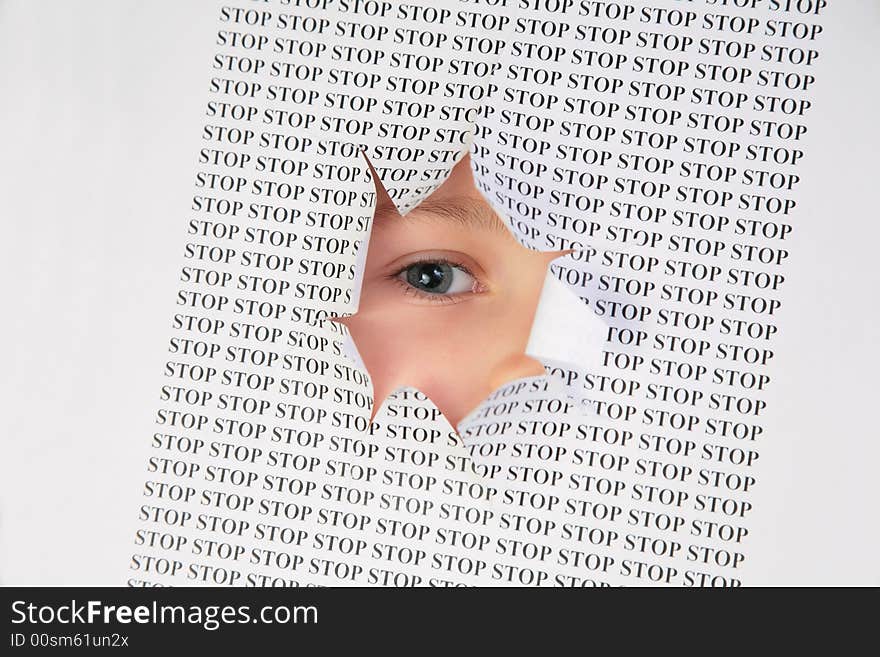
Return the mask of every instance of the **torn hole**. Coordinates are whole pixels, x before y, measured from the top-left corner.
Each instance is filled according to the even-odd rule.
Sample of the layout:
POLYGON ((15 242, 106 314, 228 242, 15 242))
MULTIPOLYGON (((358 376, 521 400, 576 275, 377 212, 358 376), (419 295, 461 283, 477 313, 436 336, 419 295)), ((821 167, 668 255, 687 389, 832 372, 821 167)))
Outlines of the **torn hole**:
POLYGON ((439 187, 406 215, 400 214, 368 159, 377 200, 360 281, 357 311, 352 315, 332 319, 346 327, 373 385, 372 421, 387 398, 400 388, 414 387, 432 401, 454 428, 498 388, 513 380, 545 376, 543 364, 526 353, 550 262, 566 252, 542 252, 523 247, 475 185, 469 154, 465 153, 439 187))

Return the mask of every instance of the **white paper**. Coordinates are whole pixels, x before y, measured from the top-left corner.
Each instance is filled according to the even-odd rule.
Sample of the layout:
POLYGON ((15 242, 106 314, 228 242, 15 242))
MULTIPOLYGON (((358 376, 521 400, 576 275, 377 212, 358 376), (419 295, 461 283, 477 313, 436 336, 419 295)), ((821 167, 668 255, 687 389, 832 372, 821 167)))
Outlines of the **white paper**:
POLYGON ((811 121, 821 106, 823 77, 807 78, 825 55, 825 13, 789 16, 766 6, 735 14, 757 22, 749 35, 705 27, 706 17, 736 13, 700 3, 656 3, 647 16, 636 5, 627 21, 613 17, 622 4, 572 3, 568 12, 450 3, 429 5, 449 12, 446 24, 408 20, 398 3, 387 4, 384 17, 353 12, 341 1, 320 12, 273 5, 240 16, 266 26, 235 23, 223 8, 213 28, 275 38, 301 38, 305 44, 295 59, 216 43, 203 79, 228 79, 246 95, 206 93, 208 111, 234 115, 191 117, 202 136, 191 195, 202 199, 180 208, 187 228, 177 275, 205 277, 196 282, 179 278, 170 289, 176 319, 160 357, 159 396, 142 400, 153 420, 129 439, 149 444, 146 468, 129 476, 141 499, 121 523, 136 521, 119 569, 128 584, 583 585, 739 585, 751 553, 751 515, 780 469, 762 467, 770 439, 762 417, 769 409, 787 325, 783 322, 802 188, 797 163, 761 168, 793 189, 772 190, 773 205, 756 212, 735 206, 757 190, 742 182, 750 146, 766 146, 785 157, 813 158, 811 121), (461 424, 459 438, 430 402, 413 390, 398 392, 369 427, 370 387, 362 369, 344 352, 345 332, 325 317, 354 311, 372 207, 372 185, 359 152, 363 145, 402 212, 412 208, 441 182, 452 163, 470 148, 479 184, 521 242, 536 249, 576 248, 574 256, 556 262, 546 285, 527 352, 548 365, 548 375, 506 384, 461 424), (716 111, 720 121, 782 120, 788 140, 688 127, 689 111, 716 111), (715 37, 755 48, 747 59, 699 54, 700 40, 715 37), (564 83, 572 73, 623 80, 616 92, 568 90, 564 83), (810 88, 771 93, 756 82, 759 71, 780 71, 810 88), (436 86, 433 93, 391 92, 382 84, 403 73, 436 86), (729 76, 752 72, 744 84, 693 79, 705 64, 729 65, 729 76), (694 88, 720 90, 743 108, 708 107, 690 101, 694 88), (714 166, 731 181, 694 181, 680 174, 682 161, 714 166), (285 13, 328 23, 321 34, 280 29, 277 20, 285 13), (717 139, 733 157, 692 155, 681 147, 699 137, 717 139), (765 64, 763 47, 798 47, 810 62, 765 64), (627 106, 650 106, 659 116, 682 112, 674 126, 627 118, 627 106), (665 84, 660 93, 682 93, 681 100, 629 97, 630 82, 665 84), (266 67, 217 71, 214 55, 265 59, 266 67), (765 35, 768 22, 788 19, 816 40, 765 35), (268 89, 283 82, 297 93, 314 92, 310 104, 272 101, 268 89), (777 95, 801 116, 753 110, 757 96, 777 95), (531 66, 561 76, 546 83, 517 81, 510 66, 531 66), (334 93, 378 101, 369 111, 325 106, 334 93), (636 179, 646 193, 668 183, 663 199, 614 190, 615 179, 636 179), (370 90, 332 81, 341 69, 381 80, 370 90), (597 186, 584 190, 552 179, 559 163, 597 186), (683 53, 639 46, 640 32, 680 45, 694 39, 683 53), (652 55, 669 62, 683 76, 632 70, 652 55), (619 168, 620 155, 647 157, 667 173, 619 168), (272 61, 294 63, 307 80, 283 80, 271 74, 272 61), (620 141, 642 129, 672 148, 639 147, 620 141), (266 110, 302 112, 292 125, 262 125, 266 110), (770 289, 731 283, 731 270, 757 272, 770 289), (289 159, 287 174, 257 171, 259 156, 289 159), (555 154, 582 145, 601 161, 571 162, 555 154), (567 120, 608 139, 577 139, 559 131, 567 120), (254 132, 247 144, 230 142, 208 125, 254 132), (737 235, 737 220, 760 221, 770 236, 737 235), (566 191, 585 198, 583 209, 565 210, 552 194, 566 191), (701 203, 675 200, 678 185, 701 185, 701 203), (291 151, 260 146, 260 133, 290 138, 291 151), (424 34, 424 46, 394 43, 397 28, 424 34), (471 14, 502 28, 484 31, 454 24, 471 14), (444 91, 448 85, 469 84, 477 97, 450 100, 444 91), (204 163, 204 148, 237 154, 220 166, 204 163), (497 154, 519 157, 536 176, 498 164, 497 154), (450 61, 466 59, 486 76, 451 73, 450 61), (576 48, 600 52, 593 67, 570 61, 576 48), (599 116, 564 110, 568 98, 592 104, 599 116), (676 284, 694 290, 694 304, 669 300, 676 284), (396 66, 400 55, 421 57, 427 72, 396 66), (400 119, 379 114, 385 102, 417 113, 400 119), (458 50, 455 45, 478 35, 489 52, 458 50), (423 150, 415 160, 396 160, 388 147, 423 150), (597 28, 611 43, 578 39, 579 29, 597 28), (244 251, 270 257, 270 267, 245 265, 244 251), (737 340, 720 331, 738 326, 761 333, 737 340), (625 202, 643 206, 646 219, 624 218, 625 202), (366 63, 340 63, 333 53, 360 53, 366 63), (251 202, 269 207, 266 220, 248 217, 251 202), (323 119, 338 120, 355 133, 321 128, 323 119), (449 120, 442 107, 468 112, 471 120, 449 120), (271 183, 287 199, 254 193, 271 183), (730 361, 733 346, 758 362, 730 361), (731 195, 723 208, 706 206, 728 190, 731 195), (527 90, 525 105, 506 93, 527 90), (237 300, 250 305, 251 315, 235 310, 237 300), (389 28, 379 43, 364 37, 389 28), (511 134, 534 142, 511 146, 511 134), (356 36, 335 36, 354 23, 356 36), (209 196, 221 211, 203 211, 209 196), (709 253, 682 253, 684 243, 709 253), (715 382, 735 369, 731 385, 715 382), (398 137, 383 133, 396 121, 398 137), (731 402, 739 411, 713 408, 731 402))

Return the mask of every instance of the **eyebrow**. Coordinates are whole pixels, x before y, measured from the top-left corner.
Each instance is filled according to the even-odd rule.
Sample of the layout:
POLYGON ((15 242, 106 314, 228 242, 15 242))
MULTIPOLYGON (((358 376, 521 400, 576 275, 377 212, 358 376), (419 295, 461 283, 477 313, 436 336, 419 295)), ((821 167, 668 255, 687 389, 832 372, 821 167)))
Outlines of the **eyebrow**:
POLYGON ((433 200, 429 197, 414 208, 405 216, 401 216, 393 204, 380 204, 376 209, 376 216, 396 215, 396 219, 435 220, 453 222, 463 227, 487 231, 498 231, 513 236, 499 216, 485 200, 468 197, 439 201, 433 200))

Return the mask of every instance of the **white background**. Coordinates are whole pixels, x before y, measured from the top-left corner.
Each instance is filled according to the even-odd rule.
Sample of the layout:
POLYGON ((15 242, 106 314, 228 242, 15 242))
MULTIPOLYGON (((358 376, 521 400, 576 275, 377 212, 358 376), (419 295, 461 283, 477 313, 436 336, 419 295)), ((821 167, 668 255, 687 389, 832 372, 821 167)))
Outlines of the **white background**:
MULTIPOLYGON (((36 2, 0 0, 0 196, 2 289, 0 415, 0 584, 123 584, 132 543, 131 532, 158 393, 157 382, 169 329, 205 103, 218 2, 36 2)), ((831 0, 815 73, 818 79, 800 187, 795 236, 779 322, 781 328, 761 450, 760 491, 748 525, 751 531, 742 578, 750 584, 879 584, 880 433, 878 429, 880 353, 877 343, 880 219, 878 208, 880 5, 876 0, 831 0)))

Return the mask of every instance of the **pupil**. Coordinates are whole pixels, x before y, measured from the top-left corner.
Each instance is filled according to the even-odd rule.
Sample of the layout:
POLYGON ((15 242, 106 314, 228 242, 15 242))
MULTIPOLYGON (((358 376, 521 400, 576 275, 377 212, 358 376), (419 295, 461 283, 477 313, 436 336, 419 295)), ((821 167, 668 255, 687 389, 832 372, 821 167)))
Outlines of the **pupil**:
POLYGON ((452 281, 452 267, 443 263, 422 263, 409 268, 407 272, 407 280, 412 286, 428 292, 441 294, 450 288, 452 281))

